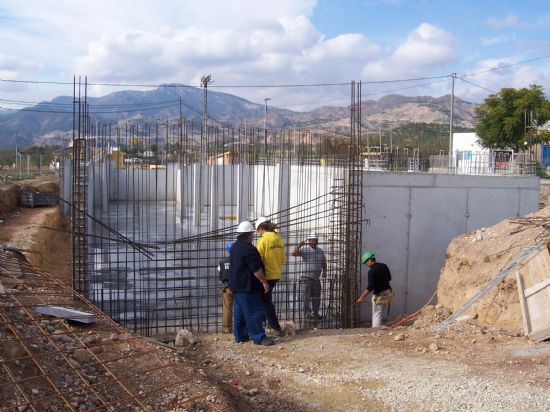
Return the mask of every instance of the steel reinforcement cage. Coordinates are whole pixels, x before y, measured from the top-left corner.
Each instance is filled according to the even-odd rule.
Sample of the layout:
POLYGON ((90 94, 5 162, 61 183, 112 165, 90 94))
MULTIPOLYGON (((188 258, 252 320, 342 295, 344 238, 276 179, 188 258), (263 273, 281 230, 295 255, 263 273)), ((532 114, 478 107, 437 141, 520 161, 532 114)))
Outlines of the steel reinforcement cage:
POLYGON ((222 298, 217 266, 225 256, 226 244, 235 240, 235 231, 239 221, 266 216, 277 224, 286 245, 286 259, 281 280, 274 291, 274 301, 280 320, 291 320, 300 328, 321 328, 354 327, 359 320, 355 299, 360 288, 359 250, 361 246, 362 208, 362 162, 359 155, 361 84, 352 86, 351 135, 346 138, 328 133, 320 134, 307 130, 272 130, 214 125, 182 118, 141 123, 107 124, 92 121, 87 114, 85 98, 75 97, 75 130, 72 149, 63 161, 63 174, 72 173, 72 184, 62 175, 64 191, 60 196, 73 221, 74 287, 115 320, 132 330, 148 336, 185 327, 200 332, 221 332, 222 298), (306 238, 310 232, 316 232, 328 263, 327 277, 321 279, 320 319, 306 319, 304 311, 304 287, 301 259, 291 255, 294 246, 306 238))

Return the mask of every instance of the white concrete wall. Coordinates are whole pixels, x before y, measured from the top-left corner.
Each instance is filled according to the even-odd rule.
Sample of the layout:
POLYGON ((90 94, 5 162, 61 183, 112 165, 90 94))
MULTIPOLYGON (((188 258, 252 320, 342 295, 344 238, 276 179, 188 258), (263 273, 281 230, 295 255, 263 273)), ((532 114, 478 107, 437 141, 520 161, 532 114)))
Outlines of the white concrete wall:
MULTIPOLYGON (((364 224, 362 248, 374 251, 378 261, 388 264, 392 273, 392 285, 397 295, 391 306, 391 315, 413 312, 423 306, 436 289, 448 244, 455 237, 466 232, 493 225, 506 218, 532 213, 538 209, 539 191, 539 177, 503 177, 374 172, 364 172, 364 200, 366 207, 363 218, 369 220, 364 224)), ((362 305, 361 320, 370 320, 371 305, 362 305)), ((367 271, 363 266, 362 273, 363 286, 366 287, 367 271)))

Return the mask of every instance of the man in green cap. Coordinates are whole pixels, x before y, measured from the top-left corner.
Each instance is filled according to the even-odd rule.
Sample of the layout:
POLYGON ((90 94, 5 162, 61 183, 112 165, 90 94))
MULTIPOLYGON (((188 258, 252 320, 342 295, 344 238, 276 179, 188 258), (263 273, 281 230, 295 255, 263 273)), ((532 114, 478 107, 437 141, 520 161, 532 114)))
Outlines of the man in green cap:
POLYGON ((365 251, 362 255, 361 263, 366 265, 369 269, 368 274, 368 280, 367 287, 365 290, 357 300, 357 303, 362 303, 371 292, 373 293, 372 304, 372 328, 380 328, 382 325, 382 312, 384 305, 389 304, 393 296, 393 292, 390 285, 391 275, 389 268, 386 264, 377 262, 374 253, 370 251, 365 251))

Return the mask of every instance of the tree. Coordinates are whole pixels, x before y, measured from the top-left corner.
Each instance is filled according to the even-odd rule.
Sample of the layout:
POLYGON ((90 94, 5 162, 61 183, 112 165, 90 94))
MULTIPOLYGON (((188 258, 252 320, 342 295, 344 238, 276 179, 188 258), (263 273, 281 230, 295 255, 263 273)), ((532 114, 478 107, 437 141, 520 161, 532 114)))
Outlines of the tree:
POLYGON ((528 88, 517 89, 511 88, 502 88, 499 93, 490 95, 481 106, 476 109, 477 125, 475 129, 481 145, 487 148, 502 149, 512 149, 517 152, 525 148, 525 142, 530 145, 538 143, 545 143, 550 141, 550 132, 540 128, 550 120, 550 102, 545 98, 542 87, 538 85, 532 85, 528 88))

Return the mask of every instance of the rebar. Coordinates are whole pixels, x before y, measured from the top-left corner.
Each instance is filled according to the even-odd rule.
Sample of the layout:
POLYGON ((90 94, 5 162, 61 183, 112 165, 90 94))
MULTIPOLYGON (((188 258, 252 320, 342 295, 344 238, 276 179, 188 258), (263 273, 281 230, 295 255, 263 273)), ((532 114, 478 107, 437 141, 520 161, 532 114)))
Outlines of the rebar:
MULTIPOLYGON (((64 193, 59 197, 72 200, 75 271, 75 287, 115 320, 131 330, 146 336, 175 331, 185 327, 200 332, 221 332, 222 297, 216 268, 225 255, 225 245, 235 239, 235 229, 240 221, 266 216, 276 223, 286 245, 286 263, 273 297, 280 320, 293 320, 298 328, 351 326, 355 324, 356 310, 353 299, 360 281, 358 255, 361 240, 362 166, 359 153, 361 104, 354 103, 360 108, 351 118, 353 134, 346 142, 334 134, 309 130, 268 130, 264 128, 225 126, 210 120, 158 119, 141 123, 107 124, 83 120, 87 128, 74 134, 84 134, 83 143, 72 145, 73 188, 86 187, 86 199, 80 193, 64 193), (328 266, 328 277, 322 280, 321 319, 313 322, 303 317, 302 260, 291 256, 292 248, 313 231, 319 233, 319 246, 325 250, 328 266)), ((77 107, 87 107, 85 99, 77 107)))

